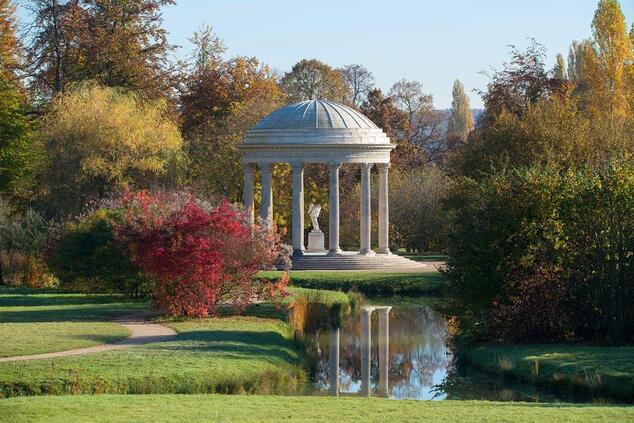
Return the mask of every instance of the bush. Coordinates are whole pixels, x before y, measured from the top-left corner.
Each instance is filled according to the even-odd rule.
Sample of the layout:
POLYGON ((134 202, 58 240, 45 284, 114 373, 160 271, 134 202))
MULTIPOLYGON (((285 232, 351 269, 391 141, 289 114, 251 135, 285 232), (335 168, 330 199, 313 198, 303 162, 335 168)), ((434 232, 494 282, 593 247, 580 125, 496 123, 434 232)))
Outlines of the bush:
POLYGON ((86 292, 97 292, 120 293, 132 298, 141 298, 149 295, 151 286, 148 278, 141 275, 139 267, 132 261, 128 244, 118 242, 113 235, 113 226, 115 221, 120 218, 120 212, 110 209, 100 208, 66 224, 62 227, 56 229, 49 250, 47 262, 50 268, 59 279, 62 286, 73 289, 86 292))
POLYGON ((18 286, 38 287, 55 285, 56 281, 51 276, 42 259, 42 251, 46 242, 50 223, 44 219, 32 209, 27 209, 23 214, 15 210, 4 199, 0 198, 0 284, 3 283, 18 286))
POLYGON ((273 285, 256 277, 259 270, 273 267, 282 251, 277 235, 262 227, 249 225, 246 213, 235 209, 225 201, 215 207, 188 195, 163 193, 151 194, 145 191, 125 195, 117 201, 117 206, 121 211, 121 222, 116 224, 116 239, 125 245, 129 245, 133 252, 132 259, 154 282, 154 301, 161 310, 173 315, 203 317, 217 315, 219 306, 229 306, 240 313, 256 299, 274 296, 275 292, 285 288, 278 283, 273 285))
POLYGON ((478 181, 464 177, 456 183, 448 200, 452 225, 449 241, 449 272, 453 307, 463 331, 478 338, 497 338, 514 341, 580 338, 615 342, 634 339, 634 330, 625 323, 634 319, 634 181, 634 170, 629 164, 614 164, 602 170, 563 171, 552 167, 535 166, 529 169, 497 173, 478 181))

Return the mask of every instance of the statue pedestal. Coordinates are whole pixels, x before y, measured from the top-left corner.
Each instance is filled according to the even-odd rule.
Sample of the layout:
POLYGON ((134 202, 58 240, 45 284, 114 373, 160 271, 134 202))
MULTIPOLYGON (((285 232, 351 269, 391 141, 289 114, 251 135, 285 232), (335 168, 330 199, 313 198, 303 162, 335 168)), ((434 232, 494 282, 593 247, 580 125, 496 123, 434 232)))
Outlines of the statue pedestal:
POLYGON ((309 253, 325 253, 324 242, 324 235, 322 231, 316 231, 313 229, 308 235, 308 244, 306 252, 309 253))

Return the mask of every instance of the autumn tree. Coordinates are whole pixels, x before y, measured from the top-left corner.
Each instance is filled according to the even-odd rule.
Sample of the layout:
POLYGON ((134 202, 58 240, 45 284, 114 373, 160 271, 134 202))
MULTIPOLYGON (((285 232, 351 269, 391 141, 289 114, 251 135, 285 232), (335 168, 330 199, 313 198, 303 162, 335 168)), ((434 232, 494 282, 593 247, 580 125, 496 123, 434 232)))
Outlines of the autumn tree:
POLYGON ((634 93, 631 89, 631 83, 634 73, 626 68, 628 61, 634 58, 631 41, 628 33, 624 16, 617 0, 601 0, 597 9, 592 23, 593 33, 593 41, 586 48, 586 78, 588 86, 586 95, 588 111, 599 116, 603 115, 612 119, 625 116, 630 110, 634 93))
POLYGON ((568 79, 577 84, 578 85, 583 82, 585 78, 584 74, 585 62, 584 60, 587 42, 585 41, 580 42, 575 40, 570 45, 568 57, 568 79))
POLYGON ((186 77, 180 94, 181 114, 181 126, 184 136, 188 142, 187 147, 190 162, 188 179, 195 188, 209 194, 226 197, 233 201, 240 201, 242 189, 242 167, 238 145, 243 136, 258 120, 283 104, 282 93, 275 80, 274 76, 267 66, 261 64, 257 59, 240 56, 225 60, 222 56, 225 50, 223 43, 213 32, 212 28, 207 27, 194 34, 192 41, 196 47, 190 65, 190 71, 186 77))
POLYGON ((393 99, 395 105, 407 115, 408 121, 408 125, 405 137, 409 143, 427 154, 429 163, 439 159, 445 150, 445 146, 441 143, 437 142, 441 138, 442 130, 443 118, 433 105, 433 96, 423 92, 422 84, 417 81, 409 81, 402 79, 394 84, 390 89, 389 94, 393 99))
POLYGON ((14 73, 19 64, 18 52, 19 50, 19 45, 16 34, 16 29, 15 6, 11 0, 0 0, 0 70, 5 73, 12 74, 14 73))
POLYGON ((452 93, 453 98, 452 102, 451 113, 448 121, 447 134, 449 136, 454 136, 458 138, 465 142, 470 132, 474 127, 473 115, 470 106, 469 99, 464 90, 464 86, 458 79, 454 83, 452 93))
POLYGON ((567 79, 567 75, 566 64, 564 58, 562 54, 558 53, 556 57, 556 63, 553 70, 554 76, 556 79, 563 80, 567 79))
POLYGON ((341 71, 334 69, 328 65, 315 59, 308 60, 304 59, 295 64, 289 72, 285 73, 280 82, 281 88, 286 95, 289 102, 296 102, 314 99, 322 99, 343 102, 350 96, 350 92, 343 75, 341 71))
POLYGON ((346 98, 346 102, 354 107, 360 107, 362 103, 374 86, 374 77, 371 72, 366 69, 363 65, 354 64, 352 65, 347 65, 340 69, 339 68, 349 92, 349 96, 346 98))
POLYGON ((30 25, 31 40, 27 47, 30 65, 29 69, 35 90, 44 98, 49 98, 66 87, 69 83, 88 80, 94 80, 104 85, 137 91, 150 98, 165 98, 174 85, 172 72, 173 68, 169 56, 175 47, 167 42, 166 32, 162 27, 161 10, 164 6, 174 4, 173 0, 129 0, 125 1, 103 0, 33 0, 29 7, 34 18, 30 25))
POLYGON ((127 189, 150 186, 166 173, 172 163, 180 153, 182 141, 176 124, 170 120, 165 100, 143 100, 136 95, 119 89, 104 87, 93 84, 80 84, 71 87, 54 99, 46 116, 43 120, 40 136, 47 153, 47 162, 40 176, 46 202, 52 215, 61 215, 77 213, 88 203, 112 193, 127 189))

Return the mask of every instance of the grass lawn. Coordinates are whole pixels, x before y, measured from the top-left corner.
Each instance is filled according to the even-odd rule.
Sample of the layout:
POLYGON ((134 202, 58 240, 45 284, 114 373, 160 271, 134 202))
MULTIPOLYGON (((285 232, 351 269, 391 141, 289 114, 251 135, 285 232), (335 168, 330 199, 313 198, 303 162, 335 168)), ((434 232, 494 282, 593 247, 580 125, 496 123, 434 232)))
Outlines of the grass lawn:
POLYGON ((14 398, 0 400, 0 411, 10 422, 69 422, 80 421, 103 422, 156 421, 266 422, 271 421, 294 421, 311 422, 322 421, 345 422, 352 421, 373 422, 434 422, 439 421, 462 422, 593 422, 624 422, 634 420, 634 407, 536 404, 463 401, 397 401, 375 398, 351 398, 256 396, 194 395, 154 395, 132 396, 105 395, 101 396, 73 396, 14 398))
MULTIPOLYGON (((356 290, 368 296, 419 295, 439 295, 442 291, 444 284, 442 276, 439 272, 409 273, 369 272, 359 272, 349 271, 343 272, 331 271, 290 271, 292 286, 325 290, 338 290, 345 291, 356 290)), ((260 272, 262 276, 273 280, 279 278, 280 272, 267 271, 269 272, 260 272)))
POLYGON ((8 288, 1 288, 0 293, 0 340, 0 357, 53 352, 85 347, 119 340, 129 336, 129 331, 121 325, 102 321, 114 317, 147 309, 147 303, 131 302, 117 296, 72 294, 51 290, 35 290, 8 288))
POLYGON ((162 323, 175 329, 179 334, 171 340, 131 348, 79 356, 19 362, 0 363, 0 396, 81 393, 192 393, 225 392, 232 393, 255 392, 265 393, 294 391, 304 376, 299 366, 301 355, 293 340, 289 339, 287 326, 278 320, 249 317, 227 317, 212 319, 174 321, 162 323))
MULTIPOLYGON (((247 393, 300 392, 307 377, 302 367, 302 349, 292 338, 286 320, 284 305, 299 295, 327 305, 348 302, 348 296, 340 292, 327 292, 294 287, 279 308, 265 303, 252 308, 244 317, 229 316, 211 319, 183 319, 161 318, 160 323, 173 328, 179 335, 166 341, 120 350, 84 355, 31 361, 0 363, 0 396, 81 393, 207 393, 212 392, 247 393)), ((30 353, 68 349, 111 340, 127 335, 127 330, 119 325, 92 321, 145 309, 148 304, 122 301, 119 297, 71 294, 49 291, 3 290, 0 299, 0 322, 0 333, 11 340, 0 347, 2 353, 30 353)))
POLYGON ((490 345, 465 347, 463 353, 466 360, 486 371, 514 376, 524 381, 557 387, 562 387, 602 394, 625 401, 634 402, 634 346, 618 347, 589 346, 569 344, 540 344, 538 345, 490 345))

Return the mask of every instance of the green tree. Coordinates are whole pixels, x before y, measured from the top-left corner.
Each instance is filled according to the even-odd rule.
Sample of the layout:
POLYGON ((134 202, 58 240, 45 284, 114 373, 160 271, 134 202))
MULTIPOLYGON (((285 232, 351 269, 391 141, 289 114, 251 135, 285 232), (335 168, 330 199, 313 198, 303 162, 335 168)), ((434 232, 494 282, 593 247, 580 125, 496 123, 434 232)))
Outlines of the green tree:
POLYGON ((283 91, 286 95, 289 102, 296 102, 314 99, 322 99, 343 102, 350 96, 350 91, 344 79, 342 72, 333 68, 326 64, 315 59, 310 60, 304 59, 294 65, 291 70, 282 77, 280 84, 283 91))
POLYGON ((47 161, 40 175, 44 195, 51 214, 62 215, 80 212, 88 203, 121 190, 150 186, 158 182, 181 153, 182 140, 176 124, 170 119, 166 102, 162 100, 143 100, 136 95, 119 89, 104 87, 92 83, 74 86, 56 97, 43 121, 39 135, 47 154, 47 161))
POLYGON ((29 173, 35 154, 33 147, 30 143, 31 125, 25 117, 25 99, 16 86, 16 81, 12 81, 6 73, 0 71, 0 191, 12 194, 16 194, 19 190, 20 183, 29 173))
POLYGON ((448 135, 457 137, 464 142, 474 127, 473 116, 470 106, 469 99, 465 93, 463 84, 458 79, 454 83, 452 93, 453 98, 452 102, 451 113, 448 122, 447 133, 448 135))

